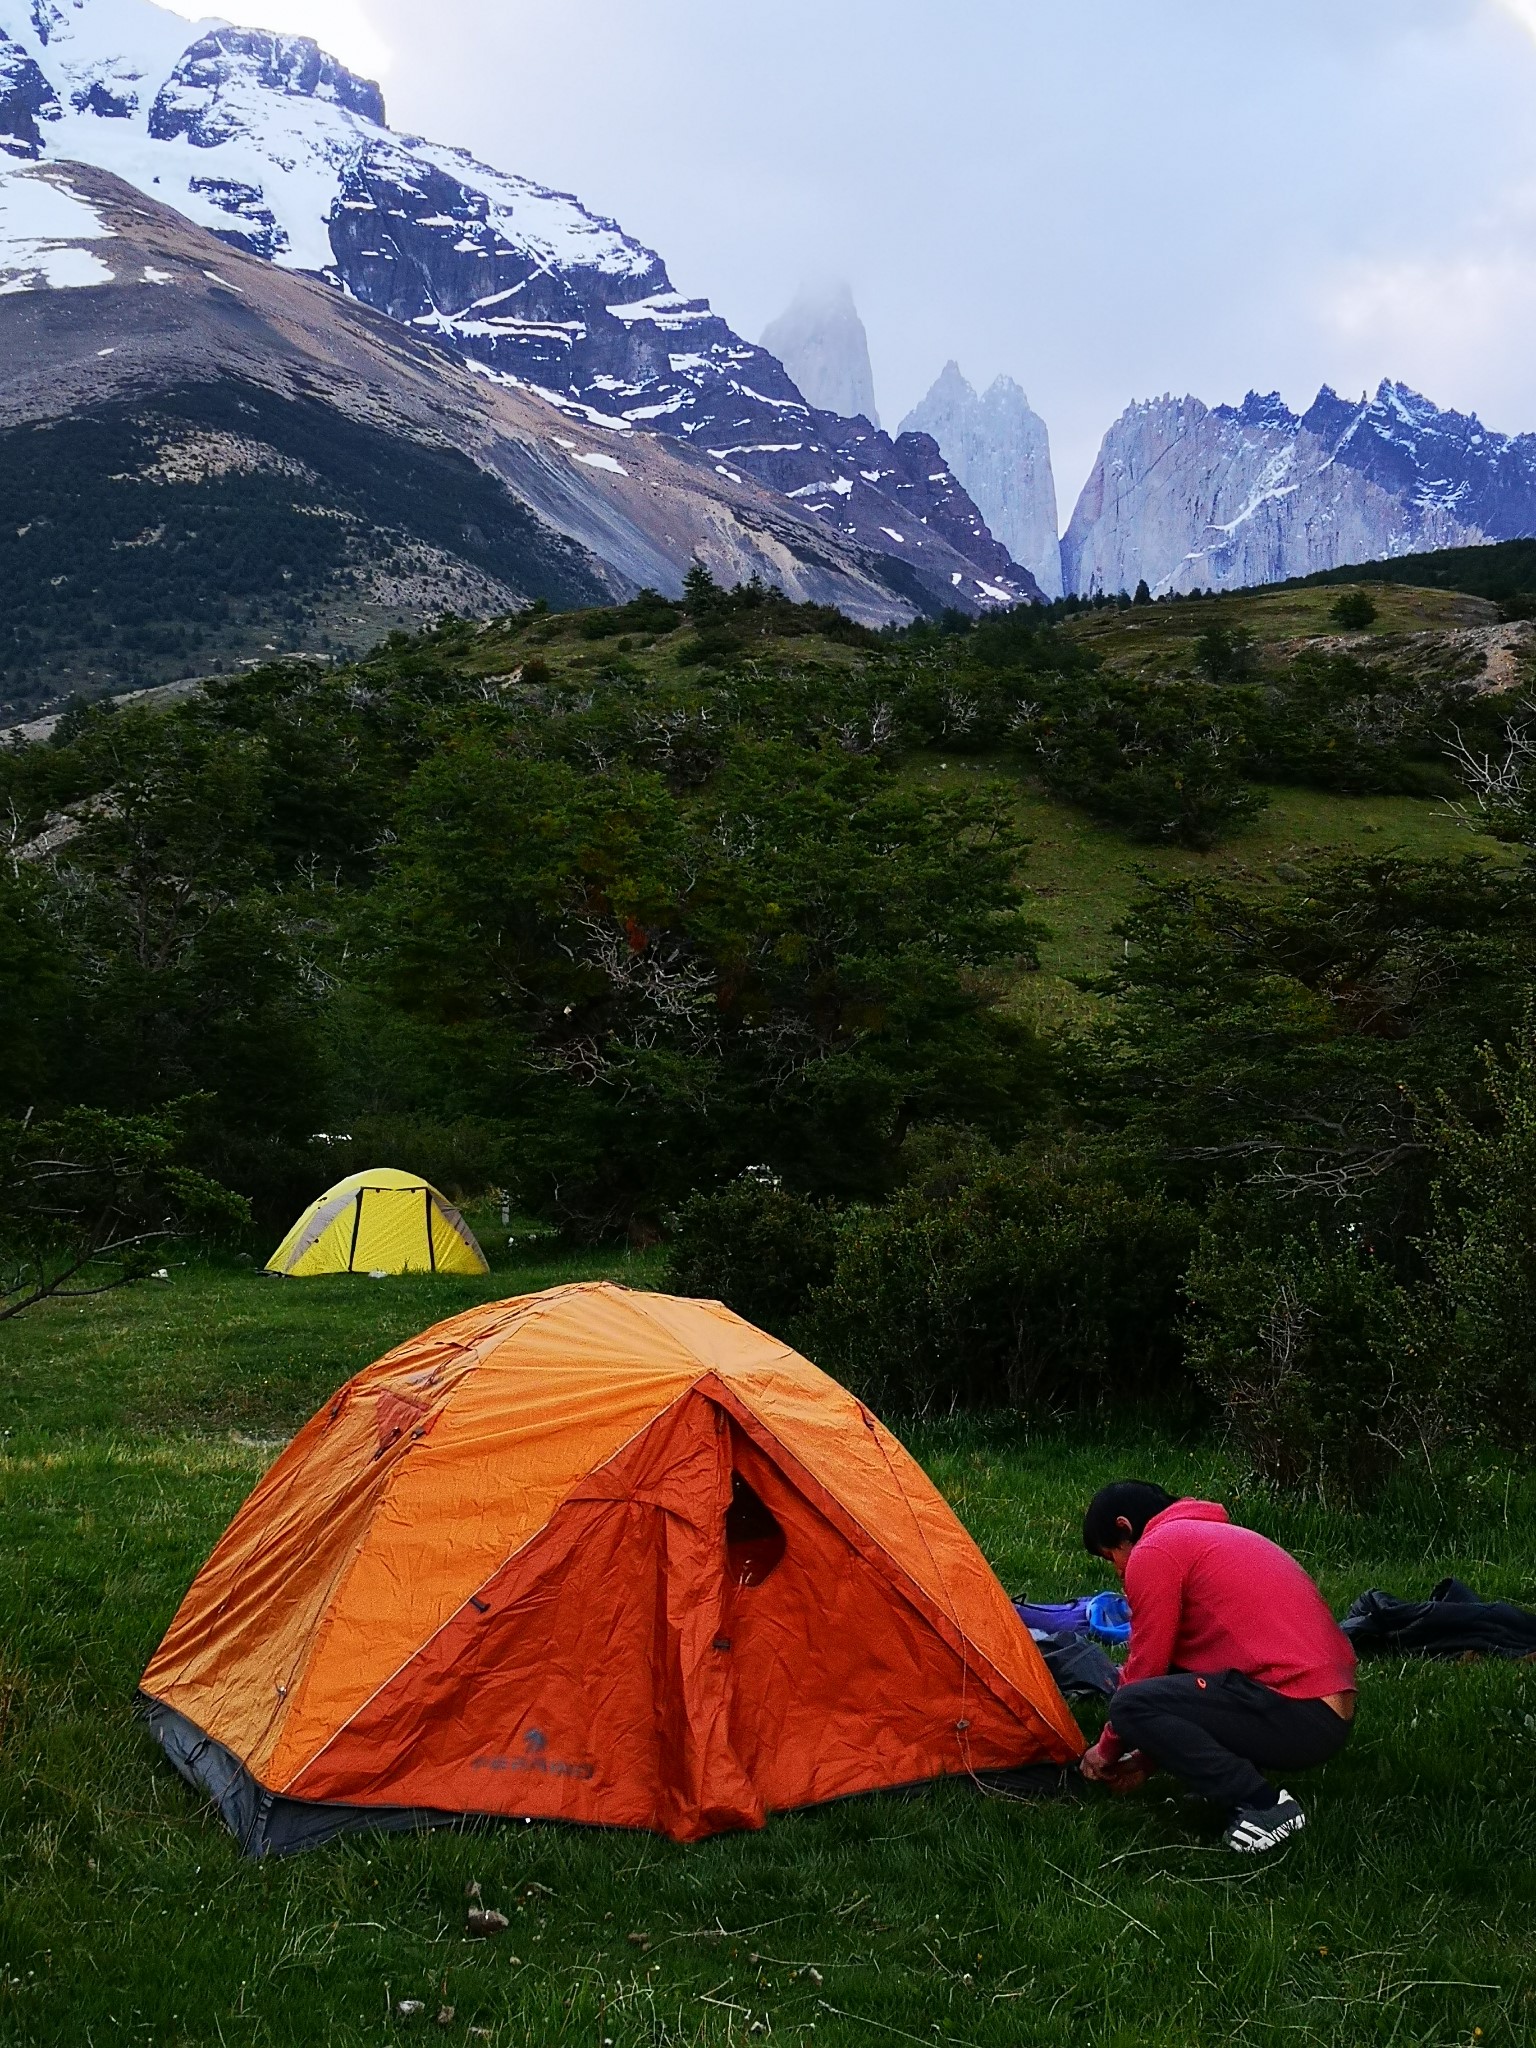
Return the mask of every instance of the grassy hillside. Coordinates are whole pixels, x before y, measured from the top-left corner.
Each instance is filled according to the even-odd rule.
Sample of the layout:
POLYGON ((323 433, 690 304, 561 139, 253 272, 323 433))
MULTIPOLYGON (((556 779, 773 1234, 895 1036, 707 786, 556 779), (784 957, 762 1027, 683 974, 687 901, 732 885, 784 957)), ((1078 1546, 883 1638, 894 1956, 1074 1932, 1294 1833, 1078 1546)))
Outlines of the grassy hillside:
POLYGON ((957 762, 927 758, 914 772, 935 789, 1007 778, 1014 788, 1013 810, 1030 845, 1022 873, 1032 906, 1047 934, 1040 947, 1043 976, 1051 981, 1101 973, 1121 949, 1114 929, 1150 880, 1219 879, 1261 893, 1295 880, 1303 863, 1317 855, 1358 854, 1433 859, 1476 853, 1501 864, 1515 859, 1514 852, 1472 832, 1446 801, 1389 796, 1348 796, 1284 787, 1267 789, 1268 808, 1211 852, 1138 844, 1067 803, 1053 799, 1010 764, 992 760, 957 762))
MULTIPOLYGON (((1341 1760, 1297 1783, 1312 1820, 1297 1844, 1256 1870, 1224 1858, 1210 1817, 1158 1782, 1137 1798, 1008 1803, 961 1781, 774 1818, 763 1832, 681 1848, 654 1838, 543 1825, 345 1842, 277 1864, 253 1865, 165 1763, 132 1712, 137 1677, 220 1529, 286 1437, 346 1377, 395 1340, 472 1301, 600 1271, 644 1285, 646 1262, 601 1256, 501 1258, 489 1281, 271 1282, 225 1266, 179 1266, 168 1283, 0 1324, 0 1645, 0 2039, 27 2048, 142 2040, 179 2048, 342 2048, 412 2038, 578 2048, 741 2048, 758 2039, 847 2048, 894 2040, 988 2048, 1067 2038, 1098 2048, 1288 2038, 1340 2048, 1408 2041, 1518 2048, 1536 2029, 1532 1677, 1526 1667, 1383 1663, 1366 1668, 1357 1733, 1341 1760), (512 1920, 495 1942, 465 1939, 466 1888, 512 1920)), ((1338 1607, 1371 1584, 1418 1592, 1452 1569, 1489 1594, 1533 1599, 1530 1475, 1493 1472, 1450 1513, 1429 1494, 1352 1518, 1242 1495, 1237 1473, 1217 1452, 1149 1434, 1061 1434, 969 1422, 906 1432, 1010 1588, 1053 1599, 1099 1585, 1075 1538, 1084 1498, 1126 1468, 1157 1473, 1172 1487, 1222 1496, 1301 1554, 1338 1607)))
POLYGON ((1212 677, 1211 659, 1221 660, 1220 641, 1224 635, 1232 678, 1277 683, 1294 664, 1345 661, 1356 665, 1362 677, 1449 685, 1466 690, 1505 693, 1536 684, 1536 627, 1482 596, 1352 576, 1325 586, 1298 585, 1127 608, 1103 607, 1063 619, 1064 633, 1101 660, 1111 674, 1145 684, 1212 677), (1367 628, 1343 628, 1333 614, 1342 598, 1366 599, 1376 615, 1367 628))
MULTIPOLYGON (((1266 808, 1208 852, 1135 840, 1075 805, 1051 796, 1020 754, 993 750, 963 753, 935 741, 911 758, 907 771, 920 786, 948 793, 1001 784, 1029 847, 1022 873, 1034 910, 1047 931, 1040 960, 1048 981, 1103 971, 1120 947, 1113 932, 1145 881, 1213 876, 1260 890, 1295 879, 1299 864, 1313 855, 1343 853, 1442 859, 1473 851, 1497 862, 1516 858, 1512 851, 1471 831, 1445 795, 1422 798, 1274 786, 1264 788, 1266 808)), ((1383 586, 1370 589, 1380 616, 1370 631, 1341 636, 1328 615, 1338 591, 1293 589, 1082 615, 1062 628, 1114 672, 1182 674, 1194 667, 1200 638, 1214 624, 1251 633, 1264 663, 1277 668, 1300 646, 1345 640, 1353 653, 1389 664, 1408 648, 1418 662, 1455 674, 1469 665, 1460 635, 1498 623, 1493 606, 1461 594, 1383 586)), ((872 634, 807 631, 794 637, 738 635, 734 644, 694 631, 677 609, 561 615, 482 635, 467 667, 503 687, 532 657, 560 681, 598 684, 620 673, 652 686, 673 687, 710 675, 716 662, 744 658, 770 671, 789 667, 835 680, 887 667, 891 655, 872 634)))
MULTIPOLYGON (((1269 657, 1308 641, 1341 638, 1330 612, 1343 592, 1337 585, 1324 588, 1291 585, 1195 599, 1171 600, 1129 608, 1109 607, 1083 612, 1065 622, 1065 629, 1118 667, 1176 659, 1192 663, 1198 638, 1214 625, 1247 630, 1269 657)), ((1410 587, 1356 571, 1344 583, 1344 589, 1364 591, 1378 608, 1378 617, 1366 633, 1349 635, 1351 644, 1374 653, 1386 652, 1407 636, 1448 633, 1496 624, 1500 613, 1491 601, 1459 590, 1410 587)))

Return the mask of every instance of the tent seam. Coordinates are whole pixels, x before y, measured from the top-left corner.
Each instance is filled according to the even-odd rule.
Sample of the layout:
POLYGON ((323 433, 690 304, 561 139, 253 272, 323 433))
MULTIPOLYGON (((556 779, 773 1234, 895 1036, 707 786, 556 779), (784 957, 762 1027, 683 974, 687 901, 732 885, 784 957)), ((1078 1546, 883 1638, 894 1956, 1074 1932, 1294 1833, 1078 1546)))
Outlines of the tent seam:
MULTIPOLYGON (((306 1682, 327 1632, 327 1622, 332 1609, 363 1554, 377 1518, 390 1500, 396 1474, 401 1470, 410 1446, 408 1441, 404 1452, 394 1462, 370 1511, 355 1550, 339 1567, 318 1610, 320 1617, 310 1641, 309 1650, 295 1673, 289 1689, 290 1697, 296 1698, 299 1688, 306 1682)), ((463 1371, 466 1375, 483 1363, 485 1353, 505 1339, 506 1332, 500 1331, 475 1343, 464 1344, 455 1339, 443 1340, 454 1344, 464 1358, 463 1371)), ((341 1392, 346 1394, 359 1381, 376 1372, 399 1353, 432 1336, 431 1329, 404 1343, 346 1383, 341 1392)), ((528 1319, 543 1314, 554 1305, 529 1296, 528 1319)), ((274 1752, 280 1746, 282 1738, 280 1733, 273 1745, 274 1752)))
POLYGON ((467 1594, 411 1652, 329 1735, 324 1743, 285 1779, 281 1796, 288 1796, 286 1788, 318 1762, 361 1714, 430 1648, 437 1638, 461 1616, 465 1607, 546 1533, 558 1513, 571 1502, 579 1485, 602 1471, 651 1428, 698 1389, 696 1383, 687 1387, 663 1408, 657 1410, 601 1463, 582 1475, 552 1509, 544 1521, 467 1594))
MULTIPOLYGON (((963 1644, 971 1640, 953 1612, 946 1614, 942 1604, 926 1596, 919 1582, 890 1552, 877 1536, 850 1510, 837 1503, 846 1518, 887 1563, 901 1586, 903 1596, 922 1614, 925 1605, 934 1610, 953 1627, 963 1644), (919 1598, 913 1598, 914 1590, 919 1598)), ((836 1501, 829 1489, 778 1436, 769 1424, 747 1403, 722 1381, 720 1390, 727 1397, 726 1406, 735 1401, 772 1445, 802 1473, 819 1494, 836 1501)), ((996 1682, 989 1681, 989 1689, 996 1693, 998 1684, 1022 1699, 1040 1719, 1039 1711, 1022 1691, 978 1645, 971 1645, 976 1651, 978 1663, 985 1666, 996 1682)), ((825 1519, 831 1520, 817 1502, 818 1510, 825 1519)), ((964 1650, 957 1652, 964 1658, 964 1650)))

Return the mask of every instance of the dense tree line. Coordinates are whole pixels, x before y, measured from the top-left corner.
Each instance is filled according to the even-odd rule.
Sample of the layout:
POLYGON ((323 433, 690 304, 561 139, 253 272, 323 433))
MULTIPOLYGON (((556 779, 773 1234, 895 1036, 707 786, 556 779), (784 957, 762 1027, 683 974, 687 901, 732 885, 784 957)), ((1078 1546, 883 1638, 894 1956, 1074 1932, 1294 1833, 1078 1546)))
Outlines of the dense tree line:
POLYGON ((1508 620, 1536 616, 1536 540, 1524 539, 1404 556, 1367 564, 1324 571, 1296 580, 1299 587, 1349 583, 1365 579, 1375 582, 1434 588, 1483 597, 1498 604, 1508 620))

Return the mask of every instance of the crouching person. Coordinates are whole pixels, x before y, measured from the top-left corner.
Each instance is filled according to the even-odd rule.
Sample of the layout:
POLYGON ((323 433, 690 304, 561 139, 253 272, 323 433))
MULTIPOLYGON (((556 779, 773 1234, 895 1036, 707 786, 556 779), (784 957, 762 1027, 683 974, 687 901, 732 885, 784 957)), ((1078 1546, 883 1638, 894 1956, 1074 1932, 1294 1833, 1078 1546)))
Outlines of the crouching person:
POLYGON ((1348 1739, 1355 1707, 1355 1654, 1312 1580, 1289 1554, 1256 1532, 1233 1525, 1219 1504, 1175 1498, 1149 1483, 1125 1480, 1096 1494, 1083 1523, 1085 1548, 1116 1566, 1133 1612, 1131 1647, 1103 1736, 1082 1760, 1083 1777, 1120 1792, 1136 1789, 1157 1769, 1166 1769, 1227 1811, 1226 1845, 1241 1854, 1269 1851, 1306 1824, 1301 1805, 1266 1776, 1321 1765, 1339 1752, 1348 1739))

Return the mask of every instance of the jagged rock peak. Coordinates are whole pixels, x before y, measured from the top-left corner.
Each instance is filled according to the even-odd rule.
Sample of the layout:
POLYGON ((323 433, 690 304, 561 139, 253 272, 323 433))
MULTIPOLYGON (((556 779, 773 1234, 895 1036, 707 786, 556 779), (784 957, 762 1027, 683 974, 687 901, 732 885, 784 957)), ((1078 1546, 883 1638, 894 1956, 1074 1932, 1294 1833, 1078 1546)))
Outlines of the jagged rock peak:
POLYGON ((924 398, 902 423, 901 433, 919 432, 931 435, 956 476, 1013 558, 1030 571, 1047 598, 1063 594, 1056 495, 1047 428, 1014 378, 1002 375, 980 396, 952 359, 924 398))
POLYGON ((1275 394, 1249 393, 1241 405, 1209 408, 1193 397, 1132 404, 1109 431, 1062 543, 1067 588, 1083 594, 1131 588, 1144 577, 1156 594, 1197 588, 1231 589, 1414 552, 1536 534, 1536 435, 1509 437, 1490 432, 1476 417, 1446 410, 1401 383, 1384 379, 1373 395, 1347 402, 1326 384, 1301 416, 1275 394))
POLYGON ((867 332, 847 281, 803 284, 789 308, 764 331, 760 345, 782 363, 797 386, 813 406, 849 419, 862 418, 879 427, 867 332))
POLYGON ((1231 417, 1246 426, 1272 427, 1287 430, 1295 427, 1297 419, 1278 392, 1265 394, 1249 391, 1238 408, 1217 407, 1216 411, 1224 417, 1231 417))
POLYGON ((387 114, 379 85, 358 77, 308 38, 261 30, 220 27, 192 44, 184 53, 156 100, 150 121, 150 136, 161 141, 183 135, 198 148, 214 147, 239 133, 248 115, 250 93, 276 93, 331 104, 383 129, 387 114))

